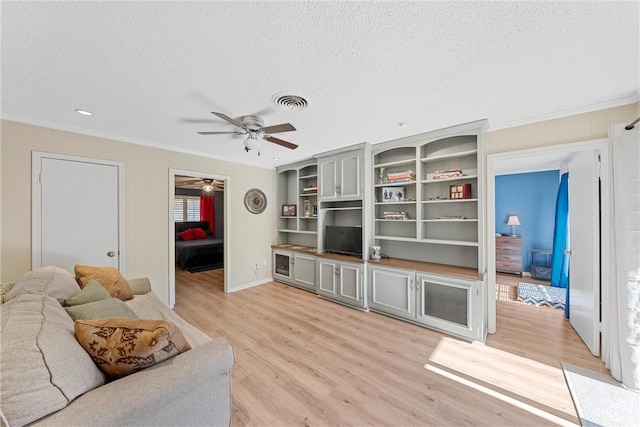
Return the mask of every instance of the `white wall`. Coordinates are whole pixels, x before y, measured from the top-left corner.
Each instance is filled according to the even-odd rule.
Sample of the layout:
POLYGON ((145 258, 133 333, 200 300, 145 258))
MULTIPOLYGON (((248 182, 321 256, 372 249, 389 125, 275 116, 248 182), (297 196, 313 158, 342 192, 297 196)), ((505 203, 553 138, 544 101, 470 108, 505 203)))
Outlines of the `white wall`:
MULTIPOLYGON (((31 269, 31 150, 124 162, 125 166, 125 212, 126 276, 131 277, 149 276, 154 291, 162 300, 168 301, 169 265, 169 239, 168 176, 170 168, 225 175, 231 179, 227 219, 228 287, 230 291, 254 283, 268 281, 271 276, 271 244, 275 243, 276 210, 273 203, 276 199, 275 170, 242 165, 220 160, 179 153, 9 121, 1 120, 0 140, 0 281, 5 282, 14 280, 31 269), (269 203, 266 211, 257 216, 245 210, 243 198, 246 191, 255 187, 263 190, 269 203), (268 265, 255 274, 255 265, 266 259, 268 265)), ((246 155, 239 148, 238 155, 246 155)))

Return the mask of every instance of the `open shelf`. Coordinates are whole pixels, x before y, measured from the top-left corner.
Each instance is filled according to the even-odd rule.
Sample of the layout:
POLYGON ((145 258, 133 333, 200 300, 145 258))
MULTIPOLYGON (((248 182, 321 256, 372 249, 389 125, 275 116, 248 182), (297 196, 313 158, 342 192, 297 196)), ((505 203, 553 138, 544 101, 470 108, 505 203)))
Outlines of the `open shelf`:
POLYGON ((428 204, 447 203, 451 203, 472 202, 476 202, 479 200, 475 198, 471 198, 469 199, 448 199, 428 200, 424 200, 420 202, 423 204, 428 204))
POLYGON ((440 155, 433 156, 421 158, 420 160, 422 163, 426 163, 436 161, 451 159, 475 155, 477 155, 477 149, 469 150, 440 155))
POLYGON ((447 182, 465 180, 473 180, 478 178, 478 176, 476 175, 466 175, 462 176, 449 178, 437 179, 431 179, 421 180, 420 182, 424 184, 434 184, 436 183, 447 182))

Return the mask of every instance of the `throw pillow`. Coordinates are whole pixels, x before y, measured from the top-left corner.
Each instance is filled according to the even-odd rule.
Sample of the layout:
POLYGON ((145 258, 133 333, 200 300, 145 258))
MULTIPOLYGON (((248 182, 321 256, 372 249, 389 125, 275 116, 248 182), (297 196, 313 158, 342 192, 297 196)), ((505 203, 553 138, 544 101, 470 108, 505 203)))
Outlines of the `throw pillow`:
POLYGON ((56 299, 62 304, 65 300, 74 296, 81 290, 72 273, 56 266, 45 266, 33 270, 25 274, 16 281, 13 287, 5 297, 5 301, 24 293, 35 294, 43 293, 56 299))
POLYGON ((127 304, 116 298, 110 298, 103 300, 69 307, 65 307, 65 309, 72 319, 76 320, 81 319, 102 319, 116 317, 122 318, 137 319, 138 317, 132 309, 127 304))
POLYGON ((178 234, 182 239, 186 241, 190 241, 195 239, 195 237, 193 233, 193 229, 190 228, 179 233, 178 234))
POLYGON ((111 298, 111 295, 107 292, 105 288, 96 281, 92 279, 80 292, 71 298, 67 299, 64 304, 66 306, 75 306, 89 303, 103 300, 111 298))
POLYGON ((101 284, 109 293, 112 297, 121 299, 122 300, 128 300, 133 298, 133 294, 128 282, 115 267, 99 267, 83 265, 76 265, 74 268, 76 276, 79 280, 81 285, 83 288, 92 280, 94 280, 101 284))
POLYGON ((89 354, 100 369, 112 378, 119 378, 154 365, 186 351, 191 348, 178 328, 171 322, 164 320, 101 319, 103 320, 82 320, 76 321, 74 326, 76 338, 80 344, 89 354))
POLYGON ((194 239, 198 240, 200 239, 204 239, 208 237, 206 232, 201 228, 196 228, 192 229, 194 237, 194 239))

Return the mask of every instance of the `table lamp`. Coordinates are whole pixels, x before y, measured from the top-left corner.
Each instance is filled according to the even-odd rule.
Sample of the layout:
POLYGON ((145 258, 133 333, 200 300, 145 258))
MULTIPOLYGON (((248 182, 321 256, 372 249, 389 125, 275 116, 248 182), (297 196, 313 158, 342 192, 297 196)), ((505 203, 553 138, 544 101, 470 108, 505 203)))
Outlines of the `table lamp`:
POLYGON ((517 215, 510 215, 507 222, 507 225, 511 226, 511 236, 514 237, 516 236, 515 230, 515 226, 517 226, 521 225, 521 224, 517 215))

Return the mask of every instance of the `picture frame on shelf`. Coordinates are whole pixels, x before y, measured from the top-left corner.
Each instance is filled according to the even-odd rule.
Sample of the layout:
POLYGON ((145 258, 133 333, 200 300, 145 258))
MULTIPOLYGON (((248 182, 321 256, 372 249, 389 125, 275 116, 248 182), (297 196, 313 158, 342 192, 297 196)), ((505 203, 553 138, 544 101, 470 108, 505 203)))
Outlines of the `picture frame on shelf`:
POLYGON ((286 217, 296 217, 297 215, 297 205, 293 204, 283 204, 282 207, 281 216, 286 217))
POLYGON ((405 191, 404 187, 399 187, 393 186, 395 187, 381 187, 381 194, 383 202, 400 202, 405 200, 405 191))

